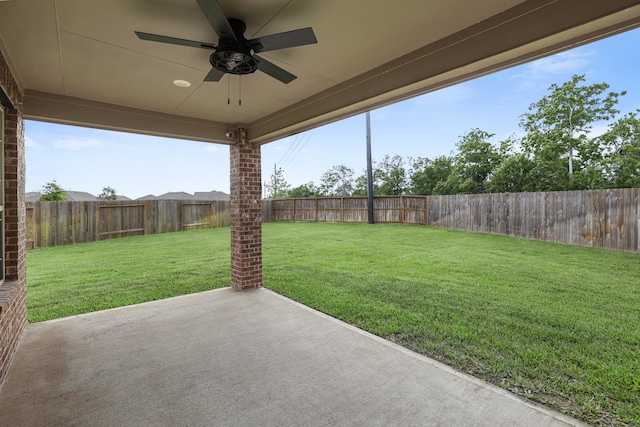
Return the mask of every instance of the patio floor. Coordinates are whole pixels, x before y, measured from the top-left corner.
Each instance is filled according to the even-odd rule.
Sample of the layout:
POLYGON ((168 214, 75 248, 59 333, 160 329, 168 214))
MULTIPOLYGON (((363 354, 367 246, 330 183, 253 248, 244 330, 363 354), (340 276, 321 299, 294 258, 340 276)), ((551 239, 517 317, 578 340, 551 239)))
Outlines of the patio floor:
POLYGON ((0 395, 0 426, 129 426, 133 425, 236 426, 377 425, 516 426, 562 426, 583 424, 562 414, 523 400, 499 388, 464 374, 264 289, 242 293, 227 288, 30 325, 22 339, 0 395))

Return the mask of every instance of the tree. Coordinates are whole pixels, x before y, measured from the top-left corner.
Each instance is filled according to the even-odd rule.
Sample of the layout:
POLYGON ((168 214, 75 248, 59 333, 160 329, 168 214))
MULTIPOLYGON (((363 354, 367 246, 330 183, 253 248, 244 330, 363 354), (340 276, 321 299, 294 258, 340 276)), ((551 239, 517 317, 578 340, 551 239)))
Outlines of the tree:
POLYGON ((117 197, 116 190, 111 187, 107 186, 108 187, 103 187, 102 191, 98 197, 98 199, 103 200, 117 200, 117 197))
POLYGON ((57 184, 55 180, 52 181, 44 185, 42 190, 42 194, 39 200, 42 201, 63 201, 67 200, 65 190, 57 184))
POLYGON ((404 161, 401 156, 395 155, 392 157, 386 154, 382 161, 376 166, 374 174, 377 175, 377 179, 374 179, 374 182, 379 180, 379 191, 381 195, 400 195, 404 193, 407 185, 406 171, 404 165, 404 161))
POLYGON ((321 183, 319 188, 322 195, 327 196, 344 197, 352 195, 354 188, 354 184, 353 180, 354 170, 344 165, 336 165, 331 168, 322 175, 321 179, 321 183))
POLYGON ((268 198, 273 199, 278 199, 285 198, 289 197, 290 186, 287 182, 284 177, 284 172, 282 168, 278 168, 276 169, 274 164, 274 172, 271 176, 266 186, 268 198))
POLYGON ((539 177, 536 191, 570 190, 583 179, 572 179, 574 173, 589 168, 588 175, 601 169, 598 165, 602 160, 602 149, 590 135, 594 123, 612 119, 620 112, 615 109, 619 96, 624 95, 625 91, 620 93, 612 92, 605 94, 609 87, 607 83, 584 85, 585 75, 575 75, 571 80, 559 86, 554 84, 548 88, 551 93, 529 107, 529 112, 521 116, 520 126, 528 133, 523 140, 524 151, 531 156, 535 163, 534 175, 539 177))
POLYGON ((301 185, 290 190, 289 195, 290 198, 306 198, 317 197, 319 194, 319 190, 312 181, 301 185))
MULTIPOLYGON (((352 194, 354 196, 368 196, 368 180, 366 170, 364 170, 362 175, 361 175, 356 178, 354 188, 352 194)), ((374 196, 378 196, 383 194, 381 190, 381 169, 377 168, 375 161, 373 161, 372 168, 373 194, 374 196)))
POLYGON ((457 144, 458 154, 454 156, 454 169, 453 174, 457 174, 458 188, 456 193, 469 194, 482 193, 487 191, 486 186, 488 178, 501 161, 500 156, 497 149, 487 140, 495 135, 476 128, 463 135, 457 144))
POLYGON ((529 155, 516 148, 518 144, 517 138, 513 135, 500 142, 498 153, 500 162, 494 169, 489 178, 486 189, 493 193, 518 192, 523 192, 534 191, 536 178, 532 172, 535 165, 529 155))
MULTIPOLYGON (((353 196, 368 196, 368 181, 367 177, 366 172, 356 178, 355 183, 354 189, 352 193, 353 196)), ((374 188, 374 196, 379 194, 376 194, 376 187, 375 182, 373 186, 374 188)))
MULTIPOLYGON (((609 152, 605 157, 605 176, 609 187, 620 188, 640 187, 640 120, 634 111, 621 118, 610 126, 608 131, 601 136, 603 143, 609 148, 609 152)), ((640 114, 640 109, 636 111, 640 114)))
POLYGON ((410 193, 418 195, 427 195, 438 194, 435 190, 439 185, 441 190, 444 183, 447 181, 453 170, 453 165, 452 158, 445 156, 438 156, 432 160, 428 158, 418 158, 413 161, 412 168, 409 179, 410 193))
POLYGON ((414 171, 412 175, 412 193, 417 194, 432 194, 436 195, 453 194, 470 194, 486 192, 488 179, 501 160, 500 152, 487 140, 495 135, 479 129, 473 129, 461 137, 460 141, 456 144, 457 152, 450 157, 439 157, 432 162, 428 159, 418 159, 418 162, 414 162, 414 171))
POLYGON ((497 167, 493 173, 487 185, 487 189, 491 192, 495 193, 518 192, 525 192, 534 191, 535 185, 532 172, 535 166, 532 160, 524 153, 516 153, 502 157, 502 161, 497 167))

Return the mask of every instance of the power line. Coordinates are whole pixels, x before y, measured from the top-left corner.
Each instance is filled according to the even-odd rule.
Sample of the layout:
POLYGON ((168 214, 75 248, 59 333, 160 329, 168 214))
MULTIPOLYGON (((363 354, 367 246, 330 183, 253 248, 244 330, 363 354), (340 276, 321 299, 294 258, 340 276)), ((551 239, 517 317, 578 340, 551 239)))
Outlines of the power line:
POLYGON ((299 144, 299 148, 297 148, 297 151, 294 149, 287 162, 282 166, 286 166, 290 164, 302 150, 310 139, 313 133, 311 133, 304 135, 301 139, 302 144, 299 144), (302 142, 302 140, 306 135, 306 137, 302 142))
POLYGON ((281 159, 277 162, 278 164, 282 163, 283 159, 289 154, 292 148, 298 139, 300 135, 301 134, 297 134, 294 138, 286 152, 283 155, 281 159))

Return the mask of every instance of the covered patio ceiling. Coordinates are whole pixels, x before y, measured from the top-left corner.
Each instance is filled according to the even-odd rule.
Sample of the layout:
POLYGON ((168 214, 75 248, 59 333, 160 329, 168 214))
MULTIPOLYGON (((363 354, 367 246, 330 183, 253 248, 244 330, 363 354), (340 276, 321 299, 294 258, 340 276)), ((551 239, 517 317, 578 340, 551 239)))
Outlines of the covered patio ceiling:
POLYGON ((319 43, 263 53, 262 57, 298 76, 288 85, 260 72, 241 77, 226 74, 219 82, 202 82, 211 68, 209 61, 210 50, 145 41, 135 36, 134 30, 217 44, 219 38, 195 0, 0 0, 0 47, 23 93, 24 118, 226 144, 234 143, 224 134, 241 126, 247 128, 249 141, 261 144, 394 102, 621 32, 640 25, 640 1, 632 0, 430 0, 381 1, 377 0, 219 0, 226 16, 240 19, 247 23, 247 39, 312 26, 319 43), (191 82, 190 88, 177 87, 172 81, 179 79, 191 82))

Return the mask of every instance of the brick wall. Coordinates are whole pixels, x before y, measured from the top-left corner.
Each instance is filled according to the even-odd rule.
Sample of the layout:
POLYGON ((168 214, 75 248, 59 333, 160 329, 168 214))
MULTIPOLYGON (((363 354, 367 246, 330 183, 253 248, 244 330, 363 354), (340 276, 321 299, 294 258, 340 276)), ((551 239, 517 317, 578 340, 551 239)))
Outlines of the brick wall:
POLYGON ((27 325, 26 298, 26 215, 24 200, 25 174, 25 152, 24 123, 21 110, 22 98, 18 86, 0 52, 0 88, 11 102, 14 108, 4 108, 4 161, 2 182, 4 186, 4 216, 5 238, 3 243, 5 250, 5 281, 0 284, 0 386, 1 386, 22 333, 27 325))
POLYGON ((0 388, 8 370, 12 357, 18 344, 19 339, 27 324, 26 309, 26 288, 20 281, 6 281, 0 288, 0 388))
POLYGON ((26 207, 24 202, 25 174, 25 155, 24 122, 18 111, 14 109, 6 109, 5 114, 4 169, 4 210, 5 232, 5 277, 9 280, 18 280, 25 278, 26 270, 26 207))
POLYGON ((230 181, 231 185, 230 208, 231 236, 231 259, 232 285, 237 291, 262 287, 262 216, 261 157, 260 146, 251 144, 247 140, 246 129, 240 128, 236 132, 236 144, 230 147, 230 181))

